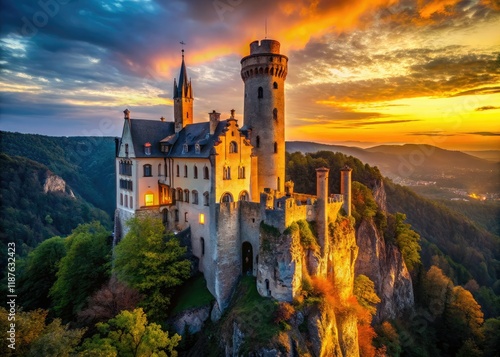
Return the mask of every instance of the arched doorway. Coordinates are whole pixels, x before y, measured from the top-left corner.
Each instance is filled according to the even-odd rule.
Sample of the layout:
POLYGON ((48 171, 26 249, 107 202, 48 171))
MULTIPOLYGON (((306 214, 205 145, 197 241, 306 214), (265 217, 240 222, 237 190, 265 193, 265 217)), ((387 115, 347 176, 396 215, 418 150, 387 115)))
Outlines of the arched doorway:
POLYGON ((242 247, 242 274, 245 275, 252 275, 253 273, 253 249, 251 243, 247 242, 243 242, 242 247))

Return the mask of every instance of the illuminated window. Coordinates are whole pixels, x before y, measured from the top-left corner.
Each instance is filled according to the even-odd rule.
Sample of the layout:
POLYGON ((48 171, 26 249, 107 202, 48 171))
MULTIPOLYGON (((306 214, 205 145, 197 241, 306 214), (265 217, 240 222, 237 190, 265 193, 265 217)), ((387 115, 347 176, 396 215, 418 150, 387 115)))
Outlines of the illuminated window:
POLYGON ((200 224, 204 224, 205 222, 205 218, 204 214, 200 213, 202 214, 199 214, 199 222, 200 224))
POLYGON ((145 145, 144 143, 144 147, 145 155, 147 155, 147 156, 151 155, 151 145, 148 141, 145 145))
POLYGON ((145 195, 145 204, 146 206, 150 206, 154 204, 154 194, 150 193, 149 193, 145 195))

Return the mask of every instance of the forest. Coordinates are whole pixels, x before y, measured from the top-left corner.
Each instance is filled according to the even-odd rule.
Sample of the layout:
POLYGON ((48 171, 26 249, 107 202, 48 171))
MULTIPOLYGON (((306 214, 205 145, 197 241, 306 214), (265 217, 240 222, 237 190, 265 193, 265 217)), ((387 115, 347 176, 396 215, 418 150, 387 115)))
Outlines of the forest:
MULTIPOLYGON (((111 138, 48 138, 43 136, 2 133, 2 151, 12 151, 25 157, 2 154, 1 220, 2 244, 15 238, 18 249, 17 264, 18 294, 23 297, 17 317, 18 339, 15 353, 8 348, 6 339, 2 340, 0 349, 8 356, 76 355, 87 356, 186 356, 195 351, 217 355, 217 344, 213 337, 227 323, 226 316, 218 326, 212 325, 197 334, 176 334, 168 319, 180 309, 210 303, 211 297, 201 278, 195 275, 193 263, 175 237, 165 233, 161 221, 133 219, 130 223, 130 233, 114 246, 109 213, 114 204, 113 144, 111 138), (44 195, 40 179, 49 170, 63 177, 77 196, 76 201, 58 193, 44 195), (79 146, 78 142, 85 142, 93 148, 85 160, 73 162, 76 154, 67 153, 79 146), (37 142, 33 150, 23 149, 22 143, 37 142)), ((398 245, 412 274, 416 308, 395 320, 370 323, 379 298, 373 291, 373 283, 360 276, 356 278, 355 293, 364 327, 360 329, 361 356, 495 356, 500 347, 500 290, 499 237, 476 225, 472 220, 434 201, 425 199, 383 177, 378 170, 350 156, 325 151, 313 154, 287 153, 287 178, 295 181, 295 191, 315 194, 315 167, 330 167, 330 192, 340 192, 339 169, 347 164, 353 169, 353 216, 357 225, 364 219, 373 219, 387 243, 398 245), (377 206, 371 190, 384 184, 387 195, 387 213, 377 206)), ((307 286, 310 298, 305 302, 281 305, 260 297, 252 288, 254 284, 242 279, 231 317, 259 322, 253 333, 265 339, 261 326, 275 326, 267 332, 272 334, 289 328, 291 316, 305 303, 319 303, 329 299, 330 289, 326 283, 316 281, 307 286), (268 307, 265 316, 255 315, 263 305, 268 307)), ((0 308, 1 328, 7 330, 7 310, 0 308)), ((304 243, 313 239, 305 234, 304 243)))

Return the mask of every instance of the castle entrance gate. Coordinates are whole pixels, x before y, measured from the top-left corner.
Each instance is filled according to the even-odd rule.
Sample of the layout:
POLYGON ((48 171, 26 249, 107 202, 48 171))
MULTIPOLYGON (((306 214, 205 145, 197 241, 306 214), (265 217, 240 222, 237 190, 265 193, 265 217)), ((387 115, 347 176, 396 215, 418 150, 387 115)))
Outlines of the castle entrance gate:
POLYGON ((247 242, 243 242, 242 247, 242 274, 245 275, 252 275, 253 273, 253 249, 251 243, 247 242))

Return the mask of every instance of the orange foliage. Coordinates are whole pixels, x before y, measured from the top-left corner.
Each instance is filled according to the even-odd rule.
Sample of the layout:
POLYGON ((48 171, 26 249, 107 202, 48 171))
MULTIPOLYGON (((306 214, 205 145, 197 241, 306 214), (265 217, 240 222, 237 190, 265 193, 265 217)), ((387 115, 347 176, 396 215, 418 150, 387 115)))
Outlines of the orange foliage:
POLYGON ((281 322, 284 322, 289 321, 295 312, 295 311, 294 307, 290 304, 286 302, 280 302, 277 309, 276 310, 274 316, 274 322, 278 324, 281 322))
POLYGON ((362 324, 358 324, 358 341, 360 357, 376 357, 376 348, 372 345, 372 341, 376 336, 374 329, 369 325, 362 324))

